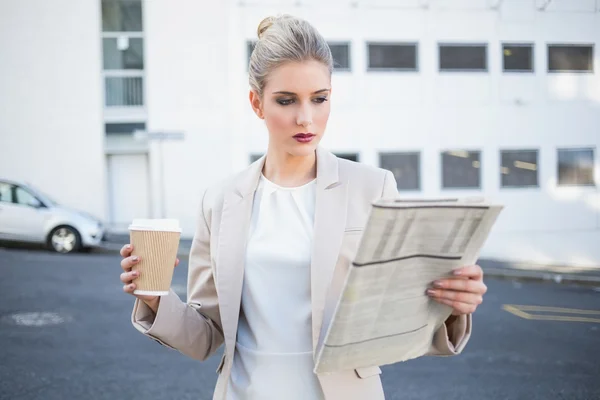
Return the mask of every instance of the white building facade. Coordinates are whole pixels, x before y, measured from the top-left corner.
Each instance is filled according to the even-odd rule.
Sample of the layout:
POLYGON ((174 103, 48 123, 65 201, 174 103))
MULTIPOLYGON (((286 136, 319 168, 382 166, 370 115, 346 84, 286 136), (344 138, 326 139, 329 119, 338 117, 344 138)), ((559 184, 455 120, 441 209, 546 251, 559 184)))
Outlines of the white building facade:
POLYGON ((98 215, 116 230, 123 230, 134 217, 171 217, 181 219, 185 236, 192 237, 201 194, 206 187, 244 168, 267 148, 266 126, 252 112, 248 99, 247 61, 259 22, 268 15, 287 13, 308 19, 330 43, 337 67, 332 80, 331 115, 323 145, 336 153, 367 164, 388 168, 396 174, 402 197, 484 196, 506 205, 481 257, 582 267, 600 265, 600 55, 600 0, 579 0, 270 0, 201 2, 196 0, 122 0, 0 2, 0 176, 28 181, 62 202, 98 215), (149 132, 150 138, 132 134, 135 130, 149 132))

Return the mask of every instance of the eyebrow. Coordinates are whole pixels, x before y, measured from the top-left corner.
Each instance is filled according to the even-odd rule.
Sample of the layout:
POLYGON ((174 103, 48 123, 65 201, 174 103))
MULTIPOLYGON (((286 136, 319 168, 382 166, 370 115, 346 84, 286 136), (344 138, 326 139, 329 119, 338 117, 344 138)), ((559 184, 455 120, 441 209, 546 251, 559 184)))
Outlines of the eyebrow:
MULTIPOLYGON (((273 94, 279 94, 292 95, 296 95, 296 93, 287 91, 276 91, 278 92, 273 92, 273 94)), ((326 92, 328 92, 331 90, 329 89, 323 89, 319 90, 312 93, 315 94, 326 92)))

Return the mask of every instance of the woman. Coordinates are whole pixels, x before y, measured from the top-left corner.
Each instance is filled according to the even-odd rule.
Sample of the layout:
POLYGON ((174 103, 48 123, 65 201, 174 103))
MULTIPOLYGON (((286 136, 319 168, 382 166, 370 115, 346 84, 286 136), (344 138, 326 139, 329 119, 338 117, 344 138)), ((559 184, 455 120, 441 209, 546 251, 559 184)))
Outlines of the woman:
MULTIPOLYGON (((396 182, 391 172, 340 159, 320 147, 330 112, 332 61, 330 49, 321 35, 306 21, 285 15, 263 20, 258 27, 259 38, 250 60, 250 103, 257 116, 265 121, 269 134, 267 154, 236 176, 204 193, 190 256, 187 303, 182 302, 174 292, 162 297, 137 296, 132 316, 133 325, 144 334, 195 359, 206 360, 225 342, 214 399, 384 399, 377 366, 319 376, 313 373, 313 354, 323 320, 336 296, 327 289, 343 278, 366 222, 372 201, 380 198, 397 196, 396 182)), ((459 270, 461 279, 444 280, 428 293, 433 299, 453 307, 453 316, 436 332, 429 355, 458 355, 470 336, 470 315, 481 301, 486 289, 479 266, 468 266, 459 270)), ((136 286, 131 281, 138 275, 130 270, 137 261, 130 257, 132 246, 125 246, 121 252, 124 272, 121 276, 125 292, 132 294, 136 286)))

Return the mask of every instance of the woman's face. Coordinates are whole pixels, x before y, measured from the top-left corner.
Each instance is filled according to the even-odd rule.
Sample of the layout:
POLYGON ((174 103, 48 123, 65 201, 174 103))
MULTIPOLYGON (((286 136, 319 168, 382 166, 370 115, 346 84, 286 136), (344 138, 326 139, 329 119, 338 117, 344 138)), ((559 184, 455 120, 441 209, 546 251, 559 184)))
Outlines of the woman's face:
POLYGON ((260 118, 264 119, 269 132, 269 146, 272 150, 285 152, 293 156, 306 156, 312 154, 317 147, 325 131, 330 112, 331 81, 329 72, 327 67, 318 61, 307 61, 300 63, 287 63, 272 71, 267 78, 262 101, 252 90, 250 94, 250 101, 255 112, 260 118))

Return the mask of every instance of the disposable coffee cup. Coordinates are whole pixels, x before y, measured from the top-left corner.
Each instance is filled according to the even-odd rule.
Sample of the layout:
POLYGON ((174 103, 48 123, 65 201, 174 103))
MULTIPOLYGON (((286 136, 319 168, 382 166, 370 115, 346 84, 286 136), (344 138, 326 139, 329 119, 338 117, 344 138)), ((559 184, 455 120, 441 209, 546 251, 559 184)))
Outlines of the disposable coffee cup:
POLYGON ((132 255, 140 257, 140 261, 132 267, 132 271, 139 271, 141 275, 132 281, 137 285, 134 294, 142 295, 163 296, 168 294, 171 285, 177 254, 181 232, 178 220, 174 219, 134 219, 129 227, 130 237, 130 242, 133 246, 132 255))

